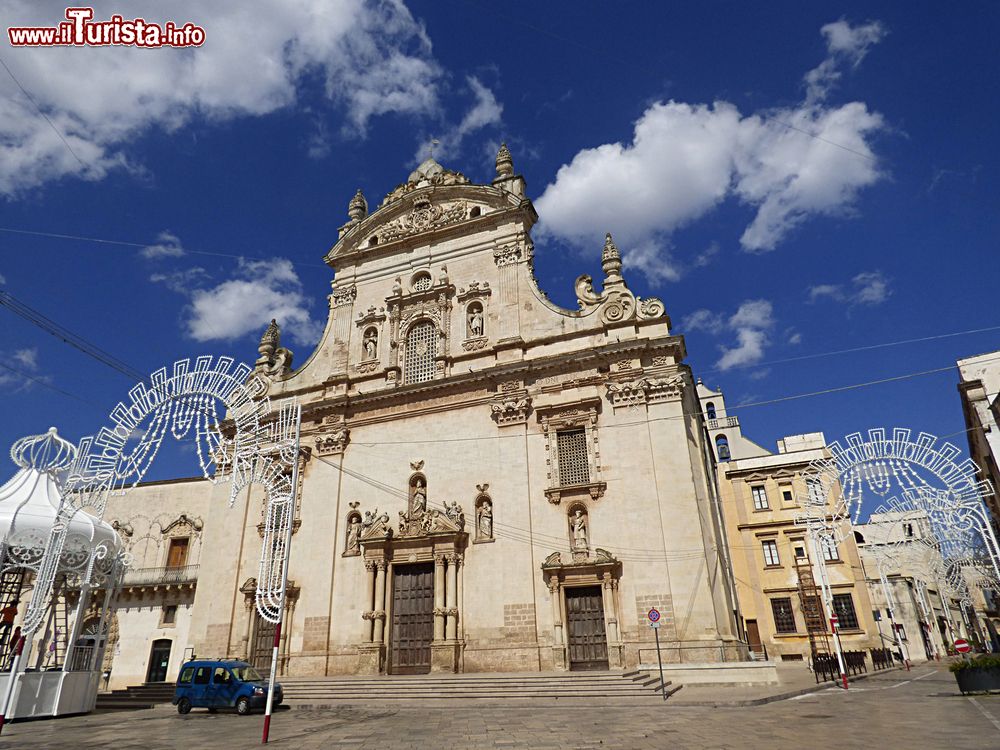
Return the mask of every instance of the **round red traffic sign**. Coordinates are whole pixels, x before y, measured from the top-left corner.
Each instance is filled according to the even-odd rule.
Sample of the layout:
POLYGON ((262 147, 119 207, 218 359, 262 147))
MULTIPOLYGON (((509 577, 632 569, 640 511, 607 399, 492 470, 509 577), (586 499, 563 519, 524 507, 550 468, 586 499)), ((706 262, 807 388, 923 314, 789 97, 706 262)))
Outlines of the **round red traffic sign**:
POLYGON ((655 622, 659 621, 661 615, 659 611, 655 608, 651 608, 648 613, 648 618, 651 622, 655 622))
POLYGON ((958 653, 967 653, 971 651, 971 647, 969 643, 964 639, 956 639, 954 643, 955 648, 958 653))

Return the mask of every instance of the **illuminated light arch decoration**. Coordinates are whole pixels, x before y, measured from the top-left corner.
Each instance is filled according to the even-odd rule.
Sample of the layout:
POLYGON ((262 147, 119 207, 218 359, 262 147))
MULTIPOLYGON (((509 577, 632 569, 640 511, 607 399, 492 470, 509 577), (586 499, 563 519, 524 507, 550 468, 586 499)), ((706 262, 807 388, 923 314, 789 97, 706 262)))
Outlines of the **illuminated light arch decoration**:
POLYGON ((979 534, 998 578, 1000 578, 1000 549, 983 499, 993 494, 993 488, 989 481, 977 479, 978 467, 970 457, 960 461, 961 451, 949 442, 940 443, 933 435, 922 432, 912 441, 910 429, 895 428, 889 436, 884 428, 868 430, 867 439, 860 432, 847 435, 844 444, 837 440, 828 446, 830 456, 812 461, 808 470, 817 486, 804 501, 805 508, 796 521, 818 534, 843 535, 844 519, 856 524, 863 510, 866 491, 884 499, 892 494, 902 495, 913 508, 924 510, 931 516, 936 535, 941 539, 945 529, 961 529, 979 534))
MULTIPOLYGON (((48 541, 36 585, 40 601, 51 593, 55 575, 55 563, 63 553, 69 518, 84 508, 91 508, 95 515, 102 518, 110 495, 122 495, 144 478, 167 434, 179 440, 193 435, 203 475, 211 482, 231 481, 230 506, 242 489, 252 484, 263 485, 267 498, 265 541, 260 564, 256 605, 262 617, 275 623, 281 617, 280 601, 284 595, 283 574, 294 507, 291 477, 297 468, 295 458, 301 410, 292 399, 282 404, 275 419, 265 383, 249 366, 227 357, 204 356, 175 362, 171 371, 164 367, 151 374, 148 385, 139 383, 130 390, 128 400, 117 403, 110 415, 113 424, 102 428, 97 435, 82 439, 68 475, 63 508, 48 541), (224 422, 218 418, 220 402, 223 408, 224 422), (134 448, 128 442, 138 434, 134 448)), ((30 606, 25 617, 33 616, 30 606)))
MULTIPOLYGON (((806 527, 812 548, 819 549, 824 540, 842 541, 850 526, 858 521, 863 510, 866 491, 880 498, 889 497, 893 493, 925 497, 935 492, 944 493, 945 501, 937 504, 935 512, 949 515, 949 524, 967 524, 978 527, 995 569, 1000 577, 1000 550, 987 515, 984 498, 994 494, 990 482, 977 479, 978 466, 969 458, 960 461, 961 451, 950 442, 939 443, 935 436, 921 431, 914 440, 910 429, 894 428, 890 436, 883 427, 868 430, 867 437, 858 432, 846 436, 843 443, 836 441, 827 446, 828 456, 812 461, 807 471, 810 489, 795 524, 806 527)), ((814 552, 814 559, 826 603, 832 613, 832 595, 823 556, 814 552)))

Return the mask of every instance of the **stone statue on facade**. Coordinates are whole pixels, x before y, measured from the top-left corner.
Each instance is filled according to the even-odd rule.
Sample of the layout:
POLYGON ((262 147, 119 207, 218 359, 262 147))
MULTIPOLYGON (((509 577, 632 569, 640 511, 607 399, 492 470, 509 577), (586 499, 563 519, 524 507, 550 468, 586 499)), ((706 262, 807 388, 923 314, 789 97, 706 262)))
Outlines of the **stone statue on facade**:
POLYGON ((363 344, 365 352, 366 359, 375 359, 377 354, 378 340, 378 336, 374 329, 370 329, 365 335, 363 344))
POLYGON ((574 551, 581 550, 585 551, 589 548, 588 539, 587 518, 582 510, 577 509, 570 520, 572 536, 572 542, 574 551))
POLYGON ((415 482, 411 502, 411 513, 418 511, 422 511, 426 510, 427 502, 426 490, 424 480, 418 477, 415 482))
POLYGON ((469 332, 471 337, 479 337, 483 335, 484 331, 484 323, 482 311, 479 307, 473 307, 469 312, 468 318, 469 332))
POLYGON ((352 553, 360 551, 360 540, 362 525, 361 519, 358 515, 353 515, 350 520, 347 532, 346 552, 352 553))
POLYGON ((493 539, 493 521, 492 506, 489 500, 483 500, 479 508, 478 513, 477 530, 479 539, 493 539))

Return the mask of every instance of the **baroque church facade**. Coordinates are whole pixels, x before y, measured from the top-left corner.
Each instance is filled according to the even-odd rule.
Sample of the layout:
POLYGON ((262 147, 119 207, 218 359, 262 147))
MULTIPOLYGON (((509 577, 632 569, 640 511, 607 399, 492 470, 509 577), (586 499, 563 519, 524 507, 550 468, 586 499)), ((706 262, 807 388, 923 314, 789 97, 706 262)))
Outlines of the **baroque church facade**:
MULTIPOLYGON (((537 216, 505 145, 497 155, 495 180, 481 185, 428 159, 372 211, 359 189, 326 262, 334 271, 327 327, 315 351, 295 369, 274 322, 262 337, 256 366, 274 402, 294 395, 303 406, 301 459, 290 561, 287 621, 280 646, 281 673, 299 675, 595 669, 613 669, 655 663, 654 635, 646 619, 651 606, 662 614, 659 636, 667 661, 702 662, 738 659, 737 611, 710 445, 681 336, 674 333, 660 300, 637 298, 625 285, 620 254, 609 234, 600 253, 603 279, 577 278, 575 311, 554 305, 535 281, 531 230, 537 216)), ((256 616, 253 603, 263 527, 263 496, 253 487, 230 508, 226 489, 201 481, 155 490, 197 522, 199 565, 191 601, 182 608, 184 643, 176 643, 170 667, 183 655, 243 657, 265 667, 270 658, 273 628, 256 616)), ((138 488, 129 497, 131 509, 152 489, 138 488)))

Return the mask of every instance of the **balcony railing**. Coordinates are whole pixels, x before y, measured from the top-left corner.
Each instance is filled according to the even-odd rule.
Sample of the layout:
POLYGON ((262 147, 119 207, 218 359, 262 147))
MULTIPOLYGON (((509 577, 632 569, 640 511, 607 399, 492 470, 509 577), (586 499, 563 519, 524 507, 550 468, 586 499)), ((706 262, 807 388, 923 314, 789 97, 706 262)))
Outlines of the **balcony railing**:
POLYGON ((123 586, 150 586, 188 584, 196 582, 198 577, 199 565, 188 565, 186 566, 143 568, 126 571, 123 581, 123 586))
POLYGON ((707 420, 707 428, 711 430, 724 428, 737 427, 739 426, 738 417, 733 416, 707 420))

